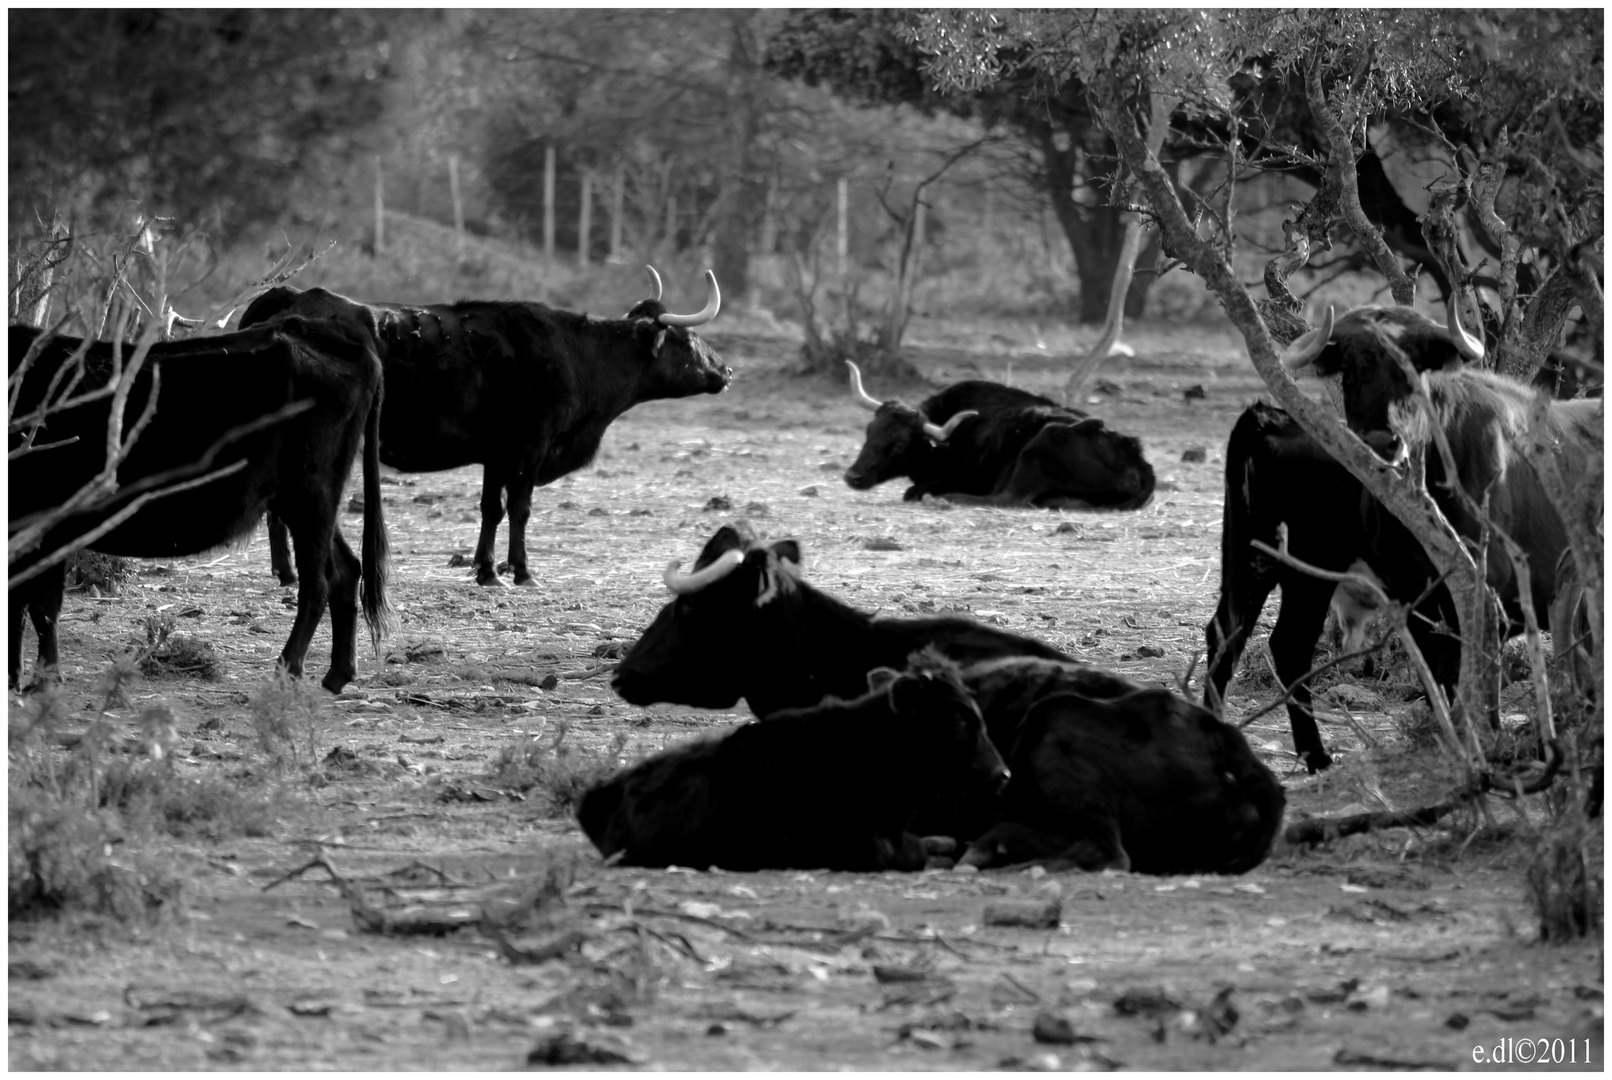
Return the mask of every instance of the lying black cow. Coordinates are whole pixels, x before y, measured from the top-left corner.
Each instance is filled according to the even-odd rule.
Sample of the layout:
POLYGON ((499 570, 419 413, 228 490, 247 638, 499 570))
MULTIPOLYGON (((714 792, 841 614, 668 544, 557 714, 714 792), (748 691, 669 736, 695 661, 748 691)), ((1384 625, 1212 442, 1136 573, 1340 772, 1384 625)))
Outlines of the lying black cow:
POLYGON ((930 495, 960 504, 1010 507, 1138 509, 1150 502, 1155 486, 1154 472, 1143 456, 1140 440, 1111 430, 1102 421, 1029 392, 986 381, 970 380, 954 384, 924 400, 917 409, 896 400, 880 403, 864 391, 858 368, 847 360, 854 399, 874 413, 860 455, 844 475, 848 486, 861 491, 904 475, 914 481, 902 498, 914 502, 930 495))
POLYGON ((577 812, 582 828, 602 854, 630 866, 718 867, 738 871, 787 868, 853 871, 920 870, 926 861, 923 846, 907 827, 920 807, 957 798, 994 797, 1009 780, 1005 766, 985 731, 979 711, 948 663, 918 658, 918 666, 903 674, 881 667, 868 674, 869 692, 851 701, 832 700, 810 708, 780 710, 766 720, 669 749, 630 768, 583 794, 577 812))
POLYGON ((1149 874, 1246 872, 1263 861, 1280 826, 1285 799, 1281 785, 1252 752, 1242 734, 1206 710, 1162 688, 1144 686, 1115 675, 1071 663, 1018 657, 981 662, 964 669, 964 680, 984 714, 991 739, 1006 752, 1013 778, 1004 794, 998 822, 974 840, 962 862, 982 866, 1038 861, 1053 869, 1126 869, 1149 874))
MULTIPOLYGON (((424 306, 362 303, 318 288, 301 291, 279 286, 255 300, 241 317, 243 328, 285 314, 372 328, 384 371, 387 404, 381 427, 381 462, 405 472, 436 471, 476 463, 484 465, 481 528, 472 564, 478 585, 501 585, 493 554, 497 528, 507 508, 510 521, 509 564, 516 585, 532 585, 524 538, 534 486, 547 484, 591 462, 609 423, 639 402, 725 391, 733 372, 690 328, 713 320, 721 301, 714 275, 707 271, 708 304, 694 316, 670 314, 661 302, 658 274, 654 298, 634 305, 622 319, 599 319, 521 301, 474 301, 424 306)), ((270 520, 271 555, 282 582, 293 580, 281 530, 270 520)))
MULTIPOLYGON (((1267 598, 1278 585, 1282 588, 1279 613, 1268 642, 1278 681, 1293 691, 1287 707, 1296 751, 1312 773, 1332 765, 1312 712, 1310 689, 1296 680, 1310 670, 1329 606, 1338 612, 1346 651, 1360 649, 1372 608, 1349 589, 1302 572, 1252 547, 1254 539, 1277 548, 1279 524, 1287 524, 1290 554, 1317 568, 1337 572, 1349 571, 1371 576, 1363 517, 1361 484, 1279 407, 1256 402, 1240 416, 1227 443, 1220 596, 1215 614, 1206 627, 1208 665, 1204 703, 1219 716, 1228 686, 1267 598)), ((1430 639, 1425 648, 1438 648, 1430 639)))
POLYGON ((927 642, 963 667, 963 681, 980 703, 989 733, 1016 776, 1004 797, 1010 817, 965 805, 926 819, 920 829, 977 839, 966 859, 977 866, 1040 858, 1059 866, 1129 866, 1151 872, 1241 872, 1262 861, 1279 825, 1284 795, 1239 733, 1196 705, 1078 664, 1042 643, 964 620, 874 620, 813 588, 799 577, 800 551, 794 540, 764 545, 724 527, 707 543, 690 575, 669 568, 666 581, 676 594, 622 661, 614 682, 619 694, 634 705, 664 701, 709 708, 729 708, 742 696, 759 717, 846 693, 887 659, 896 642, 909 650, 927 642))
MULTIPOLYGON (((1393 356, 1396 352, 1408 358, 1414 370, 1425 374, 1435 422, 1447 435, 1460 487, 1477 503, 1488 497, 1491 517, 1527 554, 1533 606, 1541 614, 1552 611, 1567 543, 1565 528, 1534 470, 1511 445, 1527 427, 1534 390, 1512 379, 1466 366, 1483 361, 1484 346, 1460 325, 1457 302, 1452 294, 1447 327, 1407 308, 1373 306, 1354 309, 1335 319, 1330 309, 1322 326, 1292 343, 1284 360, 1291 371, 1340 376, 1347 424, 1383 459, 1398 463, 1409 455, 1404 438, 1430 440, 1429 426, 1413 413, 1411 385, 1393 356)), ((1603 403, 1599 398, 1548 402, 1544 436, 1569 491, 1598 507, 1602 494, 1583 483, 1592 454, 1599 452, 1603 438, 1603 403)), ((1372 500, 1366 507, 1365 523, 1372 562, 1395 597, 1415 596, 1436 571, 1423 550, 1398 521, 1372 500)), ((1473 544, 1483 541, 1486 529, 1464 502, 1445 489, 1445 472, 1440 453, 1428 448, 1426 487, 1459 535, 1473 544)), ((1490 534, 1486 554, 1487 576, 1514 626, 1521 624, 1517 577, 1500 541, 1490 534)), ((1552 637, 1565 641, 1573 635, 1564 625, 1552 637)))
POLYGON ((613 687, 625 701, 642 706, 665 700, 712 709, 730 708, 741 695, 757 717, 780 709, 814 704, 827 697, 852 698, 865 691, 867 673, 877 667, 904 667, 909 655, 928 646, 959 665, 1001 656, 1029 656, 1068 661, 1068 655, 1035 639, 954 616, 896 618, 871 616, 828 597, 798 575, 801 553, 793 539, 761 545, 752 534, 725 525, 707 542, 691 573, 681 573, 673 561, 664 578, 674 595, 613 673, 613 687), (735 672, 745 672, 744 689, 735 689, 735 672), (721 646, 707 651, 696 646, 699 641, 721 646))
MULTIPOLYGON (((118 471, 119 493, 91 511, 76 514, 47 530, 39 544, 10 563, 13 580, 66 543, 132 509, 133 514, 90 543, 94 550, 118 556, 165 558, 199 553, 239 539, 271 508, 288 523, 296 539, 301 583, 295 622, 279 661, 290 674, 300 675, 309 643, 328 603, 332 622, 332 665, 322 685, 337 692, 353 677, 359 577, 363 580, 363 611, 375 638, 388 618, 385 590, 388 548, 381 507, 377 442, 382 399, 381 368, 365 327, 288 318, 272 327, 153 346, 127 400, 122 431, 133 434, 159 378, 156 407, 118 471), (338 524, 340 496, 362 439, 365 504, 361 562, 342 537, 338 524), (141 495, 181 482, 194 485, 140 505, 141 495), (196 483, 226 467, 234 472, 196 483)), ((50 410, 32 437, 35 449, 13 459, 9 467, 9 522, 12 535, 62 505, 105 467, 110 398, 84 400, 85 392, 107 386, 113 371, 113 344, 93 342, 85 351, 73 407, 50 410)), ((15 421, 37 413, 44 401, 59 401, 60 377, 70 376, 81 341, 14 325, 10 331, 10 372, 28 362, 12 414, 15 421)), ((64 563, 58 563, 12 588, 9 675, 13 687, 20 681, 22 618, 30 613, 39 639, 38 677, 48 677, 58 663, 56 625, 63 601, 64 563)), ((14 430, 8 445, 14 452, 29 434, 14 430)), ((128 362, 136 346, 124 344, 121 357, 128 362)))

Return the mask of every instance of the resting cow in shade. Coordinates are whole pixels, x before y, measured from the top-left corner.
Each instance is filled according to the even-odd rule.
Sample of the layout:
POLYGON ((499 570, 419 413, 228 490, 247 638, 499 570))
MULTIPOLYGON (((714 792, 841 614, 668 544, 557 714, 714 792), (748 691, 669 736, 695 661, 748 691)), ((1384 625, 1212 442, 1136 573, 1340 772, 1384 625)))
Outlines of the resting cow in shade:
POLYGON ((923 846, 908 826, 922 806, 974 797, 993 798, 1008 781, 1007 771, 953 665, 921 654, 906 673, 880 667, 867 674, 868 692, 856 699, 776 712, 766 720, 671 748, 631 767, 585 793, 578 806, 579 823, 601 853, 625 865, 711 867, 740 871, 787 868, 853 871, 918 870, 926 863, 923 846))
MULTIPOLYGON (((1291 344, 1284 361, 1291 371, 1341 377, 1346 422, 1384 461, 1401 462, 1408 457, 1410 443, 1431 444, 1431 427, 1413 401, 1411 384, 1395 358, 1403 356, 1417 373, 1425 373, 1433 423, 1444 431, 1455 463, 1457 484, 1478 504, 1489 499, 1489 516, 1526 552, 1534 609, 1543 618, 1554 609, 1565 614, 1571 605, 1557 605, 1559 574, 1568 550, 1566 531, 1538 476, 1515 445, 1525 431, 1536 391, 1518 381, 1471 366, 1484 360, 1484 345, 1461 326, 1456 294, 1451 293, 1446 326, 1404 307, 1372 306, 1353 309, 1335 318, 1330 308, 1322 325, 1291 344)), ((1570 494, 1587 502, 1573 509, 1600 516, 1601 493, 1583 484, 1592 455, 1602 452, 1604 419, 1601 399, 1548 400, 1543 435, 1570 494)), ((1431 561, 1405 528, 1372 499, 1363 506, 1370 562, 1383 579, 1390 595, 1405 599, 1417 596, 1436 573, 1431 561)), ((1447 490, 1443 457, 1429 444, 1426 455, 1426 487, 1459 535, 1474 545, 1484 540, 1485 526, 1463 501, 1447 490)), ((1488 578, 1513 626, 1521 625, 1517 576, 1500 540, 1490 535, 1485 554, 1488 578)), ((1562 643, 1572 640, 1571 626, 1559 625, 1552 638, 1562 643)), ((1447 671, 1440 681, 1455 681, 1447 671)))
MULTIPOLYGON (((381 462, 404 472, 438 471, 480 462, 484 468, 480 532, 472 563, 478 585, 502 585, 494 559, 495 534, 507 508, 509 519, 509 566, 515 585, 534 585, 527 561, 525 537, 533 487, 547 484, 593 461, 608 424, 639 402, 725 391, 733 373, 691 328, 714 320, 721 304, 715 276, 707 270, 708 302, 694 315, 671 314, 661 302, 660 278, 652 269, 655 297, 635 304, 621 319, 596 318, 519 301, 474 301, 422 306, 363 303, 317 288, 304 291, 278 286, 252 302, 240 320, 243 327, 288 314, 370 328, 384 369, 386 404, 381 430, 381 462)), ((282 582, 293 580, 282 534, 270 520, 271 553, 282 582)))
MULTIPOLYGON (((113 556, 164 558, 201 553, 245 536, 269 509, 281 516, 293 532, 301 577, 296 618, 279 662, 291 675, 300 675, 310 642, 328 604, 332 623, 332 665, 322 684, 336 692, 355 676, 355 639, 360 575, 364 616, 377 638, 388 619, 385 590, 388 550, 381 505, 377 441, 382 403, 381 368, 366 327, 292 318, 264 328, 152 345, 128 396, 122 423, 134 445, 117 470, 117 492, 52 526, 37 546, 11 561, 13 580, 73 540, 97 531, 88 547, 113 556), (362 442, 365 502, 361 557, 355 556, 338 528, 340 496, 362 442)), ((88 392, 110 387, 119 370, 113 344, 46 335, 32 327, 11 327, 9 371, 17 381, 13 423, 38 414, 40 427, 14 431, 8 444, 14 453, 28 440, 36 448, 14 458, 9 465, 9 516, 12 535, 60 507, 104 470, 111 398, 88 392), (74 404, 59 407, 69 385, 74 404)), ((63 601, 65 563, 58 562, 11 589, 10 682, 20 681, 22 616, 31 615, 39 640, 39 677, 47 677, 58 661, 56 625, 63 601)), ((130 362, 137 346, 124 343, 120 362, 130 362)))
POLYGON ((725 526, 705 546, 689 574, 669 566, 665 579, 674 596, 621 662, 613 685, 631 704, 670 703, 729 709, 741 696, 766 724, 779 709, 812 705, 828 695, 848 695, 901 643, 910 649, 926 643, 961 665, 963 683, 979 702, 988 732, 1014 775, 1000 806, 957 802, 925 811, 913 828, 974 842, 964 860, 979 867, 1035 859, 1053 867, 1130 868, 1152 873, 1244 872, 1264 859, 1280 824, 1285 795, 1273 775, 1257 760, 1240 732, 1173 694, 1084 666, 1041 643, 966 620, 877 620, 824 594, 800 577, 801 549, 792 539, 767 544, 725 526))
POLYGON ((1138 439, 1115 432, 1098 419, 1058 405, 1044 397, 993 382, 973 380, 957 383, 927 398, 916 408, 897 400, 879 402, 864 391, 858 367, 848 361, 853 398, 875 414, 858 457, 844 475, 848 486, 861 491, 903 475, 914 481, 902 498, 916 502, 929 495, 959 504, 1009 507, 1138 509, 1152 498, 1156 478, 1138 439))

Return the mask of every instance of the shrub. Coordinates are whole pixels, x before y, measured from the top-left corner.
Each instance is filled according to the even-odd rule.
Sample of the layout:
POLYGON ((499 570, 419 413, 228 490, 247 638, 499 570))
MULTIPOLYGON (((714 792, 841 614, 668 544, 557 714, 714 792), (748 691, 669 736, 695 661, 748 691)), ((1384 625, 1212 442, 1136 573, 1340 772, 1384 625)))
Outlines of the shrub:
POLYGON ((550 816, 561 817, 570 814, 585 791, 614 774, 621 766, 627 750, 627 736, 618 732, 607 750, 590 750, 568 740, 569 725, 561 722, 552 740, 545 742, 536 737, 525 738, 500 750, 492 771, 493 782, 500 786, 539 794, 546 802, 550 816))

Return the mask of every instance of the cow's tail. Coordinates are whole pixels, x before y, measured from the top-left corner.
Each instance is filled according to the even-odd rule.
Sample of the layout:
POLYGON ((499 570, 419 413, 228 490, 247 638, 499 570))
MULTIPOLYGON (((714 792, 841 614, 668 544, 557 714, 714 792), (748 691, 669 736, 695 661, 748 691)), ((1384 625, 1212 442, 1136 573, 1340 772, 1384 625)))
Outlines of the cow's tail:
POLYGON ((370 404, 366 423, 363 452, 364 516, 361 550, 362 602, 363 613, 370 630, 373 645, 378 650, 381 639, 393 630, 394 614, 386 598, 386 585, 389 572, 389 545, 382 509, 382 494, 380 488, 379 435, 383 390, 378 380, 370 404))

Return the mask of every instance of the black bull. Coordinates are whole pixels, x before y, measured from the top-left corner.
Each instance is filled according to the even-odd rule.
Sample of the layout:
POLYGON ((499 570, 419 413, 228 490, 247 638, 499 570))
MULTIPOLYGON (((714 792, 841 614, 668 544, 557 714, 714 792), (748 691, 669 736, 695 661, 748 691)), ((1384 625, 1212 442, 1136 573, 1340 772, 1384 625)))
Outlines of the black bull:
MULTIPOLYGON (((1352 310, 1335 319, 1330 309, 1323 325, 1292 344, 1284 361, 1292 371, 1340 377, 1347 424, 1383 459, 1397 463, 1408 457, 1408 440, 1426 446, 1426 487, 1459 536, 1472 545, 1487 543, 1482 562, 1512 628, 1522 625, 1518 577, 1502 542, 1472 508, 1488 501, 1488 519, 1520 547, 1526 558, 1534 612, 1550 615, 1556 648, 1565 650, 1572 637, 1570 592, 1579 588, 1571 573, 1566 528, 1541 479, 1519 449, 1524 438, 1537 438, 1548 448, 1570 498, 1580 500, 1567 511, 1599 521, 1602 493, 1585 484, 1592 457, 1602 452, 1604 419, 1602 400, 1545 401, 1542 431, 1528 432, 1535 391, 1515 380, 1465 365, 1484 360, 1484 345, 1460 325, 1457 297, 1451 295, 1446 326, 1406 308, 1372 306, 1352 310), (1449 489, 1442 455, 1431 444, 1434 425, 1444 433, 1464 499, 1449 489), (1425 378, 1432 417, 1421 415, 1400 359, 1425 378)), ((1362 511, 1370 559, 1391 595, 1403 599, 1417 596, 1437 573, 1431 561, 1406 528, 1369 498, 1362 511)))
MULTIPOLYGON (((1355 477, 1342 467, 1282 409, 1256 402, 1238 418, 1226 446, 1226 475, 1221 550, 1221 580, 1218 608, 1206 627, 1208 665, 1204 703, 1219 715, 1227 689, 1266 599, 1280 585, 1280 609, 1268 643, 1278 681, 1292 692, 1287 708, 1295 749, 1312 773, 1332 764, 1313 715, 1311 691, 1300 679, 1310 669, 1330 605, 1338 607, 1352 642, 1359 635, 1332 582, 1310 575, 1252 547, 1254 539, 1277 548, 1279 525, 1286 525, 1290 555, 1321 570, 1361 572, 1372 565, 1373 550, 1365 526, 1375 504, 1355 477)), ((1440 587, 1410 622, 1412 633, 1442 684, 1452 686, 1459 672, 1459 644, 1433 627, 1438 620, 1454 622, 1447 591, 1440 587)))
POLYGON ((1152 873, 1243 872, 1264 859, 1280 823, 1284 798, 1280 785, 1254 755, 1239 732, 1177 696, 1076 664, 1044 644, 967 620, 874 619, 818 591, 799 576, 800 548, 791 540, 764 546, 725 527, 707 543, 690 575, 668 569, 667 581, 676 594, 621 663, 613 685, 624 699, 637 705, 663 701, 725 709, 744 696, 757 716, 857 692, 870 670, 927 644, 963 667, 963 681, 980 705, 990 735, 1014 774, 1000 808, 959 807, 931 822, 931 829, 974 840, 965 861, 979 866, 1033 858, 1056 866, 1125 867, 1152 873))
MULTIPOLYGON (((525 538, 533 487, 547 484, 591 462, 610 423, 639 402, 725 391, 733 371, 689 328, 713 320, 721 303, 715 279, 707 270, 708 302, 701 312, 688 316, 670 313, 661 302, 658 274, 655 298, 639 302, 621 319, 600 319, 521 301, 475 301, 423 306, 363 303, 320 289, 275 288, 254 301, 241 318, 242 327, 287 314, 371 328, 384 370, 386 408, 381 421, 381 462, 404 472, 436 471, 477 463, 484 465, 480 531, 472 565, 478 585, 502 585, 493 557, 496 532, 508 506, 509 566, 516 585, 531 585, 525 538)), ((292 580, 282 532, 271 518, 270 540, 275 569, 284 583, 292 580)))
POLYGON ((988 381, 969 380, 944 388, 914 408, 897 400, 879 402, 863 391, 859 370, 848 360, 853 398, 876 415, 869 423, 863 448, 844 476, 848 486, 863 491, 895 477, 908 476, 914 481, 902 497, 908 502, 931 496, 962 504, 1010 507, 1140 509, 1151 500, 1156 480, 1138 439, 1118 433, 1078 410, 1066 409, 1041 396, 988 381))
POLYGON ((586 792, 578 806, 578 821, 601 853, 626 865, 708 867, 741 870, 788 868, 870 871, 923 869, 926 853, 909 825, 924 806, 973 796, 993 797, 1008 781, 1007 769, 987 734, 977 706, 958 680, 954 666, 920 657, 908 674, 881 667, 868 675, 869 693, 850 701, 832 700, 810 708, 778 711, 766 720, 676 746, 625 770, 586 792))
MULTIPOLYGON (((332 665, 322 684, 336 692, 355 676, 354 654, 360 574, 364 615, 377 639, 388 617, 385 595, 387 541, 381 509, 377 441, 382 401, 381 368, 367 331, 292 318, 269 328, 153 345, 129 393, 123 418, 124 437, 139 431, 118 472, 118 493, 54 525, 9 567, 13 579, 77 538, 111 523, 115 514, 133 512, 87 546, 118 556, 162 558, 194 554, 231 542, 248 533, 268 509, 280 515, 295 536, 301 581, 295 622, 279 661, 293 676, 301 673, 311 638, 329 602, 332 625, 332 665), (365 502, 361 560, 353 554, 338 526, 340 496, 362 439, 365 502), (184 483, 194 485, 140 504, 140 497, 184 483), (155 408, 143 429, 139 425, 156 383, 155 408), (197 482, 224 468, 229 474, 197 482)), ((82 349, 83 370, 74 389, 75 405, 49 408, 32 440, 37 448, 14 459, 9 466, 9 519, 12 534, 62 506, 104 469, 111 400, 106 396, 85 400, 86 392, 108 386, 114 372, 114 345, 102 342, 82 349)), ((10 372, 28 362, 13 411, 14 421, 39 413, 71 381, 81 341, 55 335, 34 348, 42 331, 14 325, 10 332, 10 372)), ((56 563, 11 589, 10 681, 19 682, 22 618, 29 613, 39 637, 39 678, 47 677, 58 661, 56 626, 62 604, 65 563, 56 563)), ((14 451, 27 435, 17 431, 9 439, 14 451)), ((121 349, 125 364, 135 355, 134 344, 121 349)))

